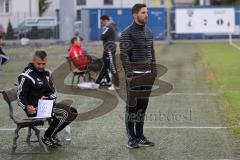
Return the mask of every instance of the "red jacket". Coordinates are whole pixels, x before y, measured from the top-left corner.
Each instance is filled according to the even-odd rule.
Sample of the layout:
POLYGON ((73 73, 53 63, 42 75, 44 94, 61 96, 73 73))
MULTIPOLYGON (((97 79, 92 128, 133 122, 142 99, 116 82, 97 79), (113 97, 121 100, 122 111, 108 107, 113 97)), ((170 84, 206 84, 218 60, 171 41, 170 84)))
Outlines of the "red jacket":
POLYGON ((89 64, 89 60, 88 60, 87 56, 85 56, 83 52, 83 48, 80 47, 74 44, 72 44, 71 48, 68 54, 70 59, 73 61, 74 66, 80 70, 84 70, 86 69, 88 64, 89 64))

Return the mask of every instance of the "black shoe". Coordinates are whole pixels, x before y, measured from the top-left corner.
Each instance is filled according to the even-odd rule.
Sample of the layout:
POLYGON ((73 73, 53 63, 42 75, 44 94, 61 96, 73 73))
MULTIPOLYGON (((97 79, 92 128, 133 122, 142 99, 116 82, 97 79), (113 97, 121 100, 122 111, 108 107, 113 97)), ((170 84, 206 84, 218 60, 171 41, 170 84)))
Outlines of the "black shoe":
POLYGON ((54 144, 55 145, 59 147, 62 147, 62 144, 60 144, 60 141, 57 136, 53 137, 51 139, 54 144))
POLYGON ((143 136, 137 139, 137 141, 139 146, 151 147, 155 145, 154 142, 152 142, 147 139, 143 136))
POLYGON ((128 141, 127 147, 130 148, 139 148, 139 146, 137 140, 134 138, 130 138, 128 141))
POLYGON ((57 148, 57 146, 53 143, 52 139, 45 136, 41 138, 43 143, 48 147, 51 148, 57 148))

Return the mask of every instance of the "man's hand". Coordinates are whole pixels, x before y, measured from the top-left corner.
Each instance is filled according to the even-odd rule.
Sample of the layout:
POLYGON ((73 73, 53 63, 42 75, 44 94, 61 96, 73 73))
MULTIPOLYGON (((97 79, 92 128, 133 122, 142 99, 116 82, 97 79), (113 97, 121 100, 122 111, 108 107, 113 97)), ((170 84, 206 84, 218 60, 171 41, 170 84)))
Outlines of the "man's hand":
POLYGON ((32 114, 36 114, 36 110, 37 112, 36 108, 33 107, 35 106, 29 105, 26 107, 27 113, 32 114))

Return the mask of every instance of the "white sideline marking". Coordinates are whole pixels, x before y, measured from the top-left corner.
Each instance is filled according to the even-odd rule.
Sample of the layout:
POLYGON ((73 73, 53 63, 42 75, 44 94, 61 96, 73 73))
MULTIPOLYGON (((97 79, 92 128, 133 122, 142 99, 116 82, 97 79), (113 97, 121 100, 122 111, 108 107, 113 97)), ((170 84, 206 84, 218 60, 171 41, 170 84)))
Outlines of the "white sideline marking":
MULTIPOLYGON (((170 127, 166 126, 147 126, 143 128, 148 129, 225 129, 232 128, 234 127, 230 127, 216 126, 174 126, 170 127)), ((0 131, 13 131, 16 129, 14 128, 0 128, 0 131)), ((37 128, 41 130, 45 130, 48 128, 37 128)), ((25 128, 23 129, 27 129, 29 128, 25 128)))
MULTIPOLYGON (((0 131, 13 131, 17 128, 0 128, 0 131)), ((40 130, 46 130, 48 128, 37 128, 40 130)), ((27 130, 29 128, 23 128, 23 129, 27 130)))
POLYGON ((231 128, 233 127, 229 127, 215 126, 185 126, 173 127, 175 126, 171 127, 163 126, 164 127, 158 126, 148 126, 143 128, 150 129, 224 129, 231 128))
POLYGON ((215 93, 168 93, 164 95, 171 96, 181 95, 190 96, 216 96, 219 94, 215 93))

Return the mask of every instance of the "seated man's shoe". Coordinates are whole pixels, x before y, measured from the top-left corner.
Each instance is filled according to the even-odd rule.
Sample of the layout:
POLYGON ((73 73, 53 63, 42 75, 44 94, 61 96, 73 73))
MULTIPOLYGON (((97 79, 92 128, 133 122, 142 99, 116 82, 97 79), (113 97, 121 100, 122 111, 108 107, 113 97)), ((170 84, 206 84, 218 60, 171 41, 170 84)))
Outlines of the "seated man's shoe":
POLYGON ((116 86, 113 84, 109 87, 108 86, 108 90, 111 90, 112 91, 120 89, 120 87, 116 86))
POLYGON ((52 137, 51 139, 55 146, 56 145, 58 147, 62 147, 62 144, 60 144, 60 141, 57 136, 52 137))
POLYGON ((48 147, 51 148, 57 148, 57 147, 54 143, 51 138, 45 136, 41 138, 43 143, 48 147))
POLYGON ((129 148, 139 148, 139 146, 137 140, 138 139, 132 138, 131 137, 128 141, 127 146, 129 148))
POLYGON ((138 137, 137 142, 139 146, 151 147, 155 145, 154 142, 149 141, 148 139, 143 136, 139 138, 138 137))

